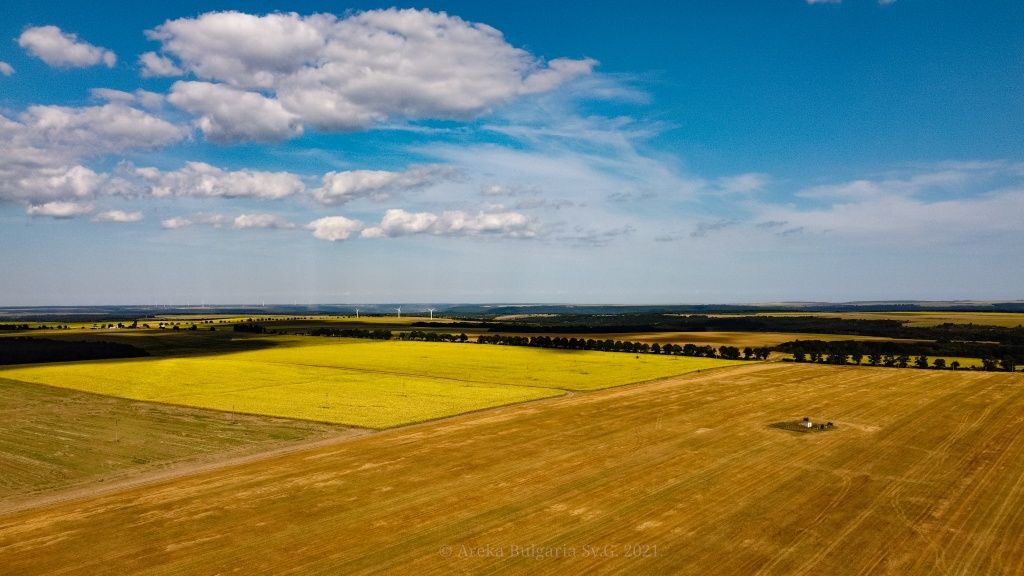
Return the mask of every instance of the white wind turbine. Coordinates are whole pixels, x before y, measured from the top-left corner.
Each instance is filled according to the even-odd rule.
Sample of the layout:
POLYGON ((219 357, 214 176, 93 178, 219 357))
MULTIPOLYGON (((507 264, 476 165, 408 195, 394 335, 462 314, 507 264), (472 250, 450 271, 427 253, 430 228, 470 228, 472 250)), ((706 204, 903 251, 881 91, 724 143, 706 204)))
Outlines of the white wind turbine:
POLYGON ((399 308, 396 308, 397 313, 397 317, 400 318, 401 318, 401 307, 397 307, 399 308))
POLYGON ((433 317, 433 312, 436 310, 432 308, 429 308, 427 309, 430 315, 430 319, 434 318, 433 317))

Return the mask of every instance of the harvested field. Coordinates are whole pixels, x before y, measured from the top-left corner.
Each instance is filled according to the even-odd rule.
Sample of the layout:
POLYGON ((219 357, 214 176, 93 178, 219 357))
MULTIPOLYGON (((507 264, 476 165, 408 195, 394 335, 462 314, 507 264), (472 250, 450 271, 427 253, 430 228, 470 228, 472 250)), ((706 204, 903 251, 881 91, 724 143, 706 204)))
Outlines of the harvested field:
POLYGON ((831 318, 877 320, 897 320, 905 322, 907 326, 918 326, 923 327, 936 326, 947 323, 960 324, 971 324, 997 326, 1012 328, 1024 325, 1024 313, 1018 312, 940 312, 784 312, 758 313, 752 315, 771 316, 813 316, 831 318))
POLYGON ((772 363, 754 364, 498 409, 384 432, 306 451, 101 497, 0 517, 0 564, 11 574, 328 574, 579 573, 736 575, 741 574, 911 574, 1016 575, 1024 573, 1024 387, 1019 375, 839 367, 772 363), (792 434, 770 426, 807 415, 834 420, 837 429, 823 434, 792 434))
POLYGON ((277 444, 350 433, 345 428, 308 422, 232 414, 138 402, 4 379, 0 381, 0 499, 100 480, 208 455, 259 449, 266 450, 277 444))

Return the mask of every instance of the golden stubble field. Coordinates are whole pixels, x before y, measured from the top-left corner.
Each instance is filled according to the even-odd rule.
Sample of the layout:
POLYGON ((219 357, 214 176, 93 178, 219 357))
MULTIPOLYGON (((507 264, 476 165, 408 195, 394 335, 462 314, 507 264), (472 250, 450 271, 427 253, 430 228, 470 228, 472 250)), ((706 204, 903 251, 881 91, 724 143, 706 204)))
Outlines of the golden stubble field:
POLYGON ((477 574, 481 573, 754 574, 893 574, 1017 575, 1024 573, 1024 383, 1019 375, 839 367, 769 363, 743 366, 501 408, 377 433, 327 446, 121 492, 0 517, 0 566, 10 574, 477 574), (773 428, 769 424, 804 417, 835 421, 835 431, 802 435, 773 428))

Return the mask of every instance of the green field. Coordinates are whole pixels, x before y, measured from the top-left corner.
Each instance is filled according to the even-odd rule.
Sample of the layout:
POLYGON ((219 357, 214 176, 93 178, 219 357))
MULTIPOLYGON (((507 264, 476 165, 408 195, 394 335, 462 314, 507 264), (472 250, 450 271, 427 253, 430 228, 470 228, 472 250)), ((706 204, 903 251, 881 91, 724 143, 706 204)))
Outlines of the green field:
POLYGON ((201 357, 113 360, 14 367, 0 370, 0 377, 133 399, 237 412, 296 418, 374 428, 386 428, 496 406, 561 395, 568 391, 594 390, 739 363, 715 359, 556 350, 485 345, 287 337, 266 339, 282 345, 260 350, 201 357))

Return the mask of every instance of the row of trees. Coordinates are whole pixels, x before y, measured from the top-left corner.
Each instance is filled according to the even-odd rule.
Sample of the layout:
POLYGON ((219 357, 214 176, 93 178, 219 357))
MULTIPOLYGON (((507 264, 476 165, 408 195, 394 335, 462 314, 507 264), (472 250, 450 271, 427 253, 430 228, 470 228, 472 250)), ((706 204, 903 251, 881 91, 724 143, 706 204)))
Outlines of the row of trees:
POLYGON ((16 331, 39 330, 49 330, 53 329, 60 330, 65 330, 70 329, 70 325, 62 324, 54 326, 43 325, 39 325, 33 328, 30 324, 0 324, 0 331, 16 331))
MULTIPOLYGON (((850 363, 860 365, 866 363, 873 366, 904 368, 911 367, 925 369, 948 369, 957 370, 963 367, 958 360, 948 361, 942 357, 931 359, 926 353, 913 354, 909 352, 922 346, 935 346, 931 344, 887 342, 839 341, 834 342, 820 341, 798 341, 780 344, 777 349, 791 354, 794 361, 843 365, 850 363)), ((1018 363, 1017 357, 1008 355, 1001 358, 981 358, 981 369, 989 371, 1013 371, 1018 363)))
POLYGON ((392 336, 391 330, 348 329, 318 328, 310 332, 311 335, 316 336, 341 337, 368 339, 390 340, 392 336))
POLYGON ((576 350, 591 350, 617 352, 675 355, 698 357, 733 359, 767 359, 771 352, 770 347, 760 347, 756 348, 746 347, 742 349, 734 346, 722 346, 717 349, 708 345, 699 346, 694 344, 685 345, 624 341, 608 339, 602 340, 598 339, 572 338, 544 336, 521 336, 494 334, 490 335, 484 334, 477 337, 477 343, 576 350))
MULTIPOLYGON (((728 359, 763 360, 768 358, 772 350, 768 347, 746 347, 742 349, 734 346, 722 346, 717 348, 707 345, 700 346, 693 344, 682 345, 624 341, 542 336, 522 336, 495 334, 480 334, 474 342, 482 344, 535 347, 574 350, 590 350, 616 352, 674 355, 728 359)), ((393 334, 387 330, 343 329, 319 328, 309 333, 315 336, 327 336, 361 338, 386 339, 396 338, 405 341, 419 341, 465 343, 471 340, 465 333, 456 334, 417 330, 393 334)), ((247 324, 236 324, 236 331, 239 327, 247 324)))
POLYGON ((412 341, 446 342, 466 343, 470 338, 464 333, 459 334, 441 333, 416 330, 409 332, 402 332, 397 335, 398 339, 412 341))

